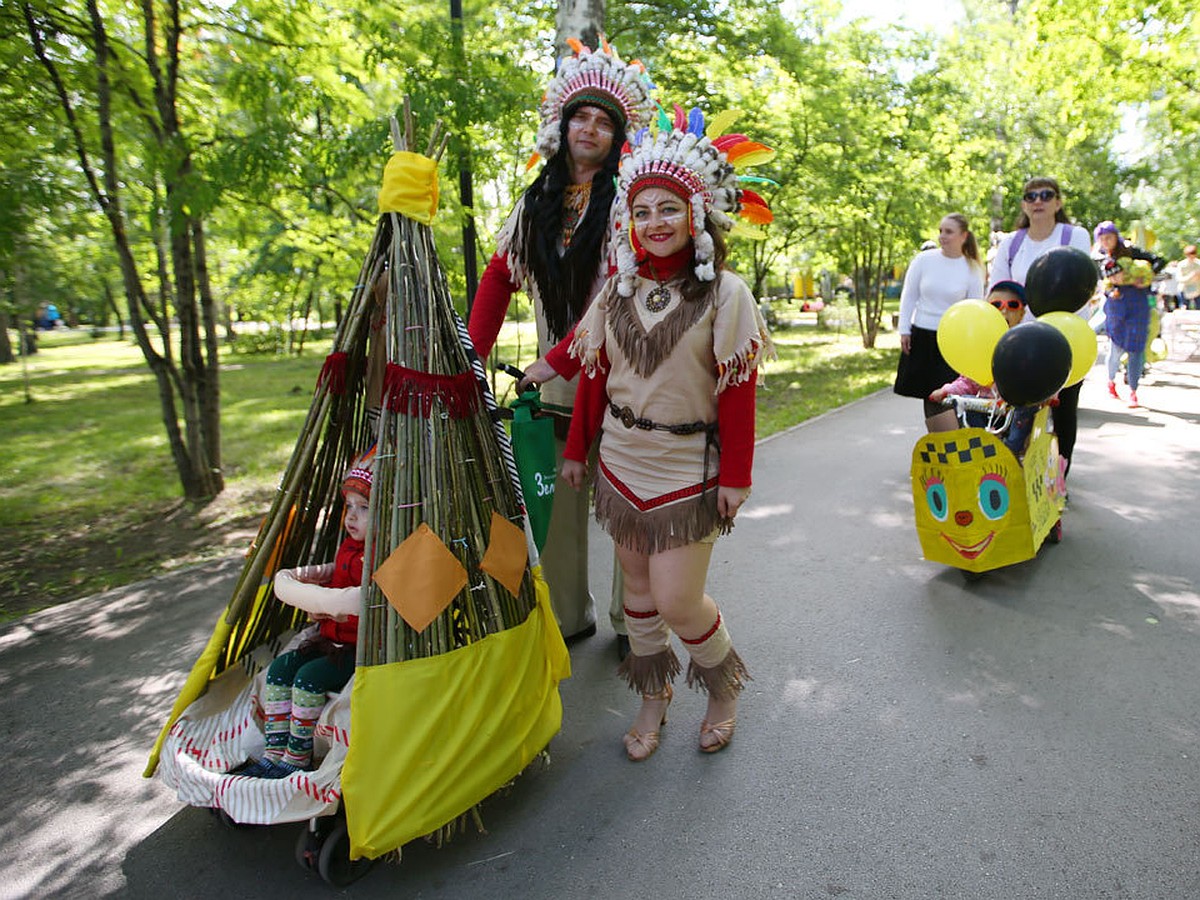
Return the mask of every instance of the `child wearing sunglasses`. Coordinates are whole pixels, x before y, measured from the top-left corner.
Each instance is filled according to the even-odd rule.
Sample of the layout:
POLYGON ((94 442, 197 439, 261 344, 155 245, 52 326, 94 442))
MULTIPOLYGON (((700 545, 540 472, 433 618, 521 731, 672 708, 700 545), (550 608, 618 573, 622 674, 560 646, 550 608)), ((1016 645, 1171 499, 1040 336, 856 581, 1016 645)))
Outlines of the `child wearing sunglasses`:
MULTIPOLYGON (((994 284, 986 299, 995 308, 999 310, 1010 328, 1022 322, 1026 309, 1024 287, 1015 281, 1007 280, 994 284)), ((1014 407, 1014 414, 1002 439, 1017 458, 1022 457, 1038 406, 1014 407)), ((998 396, 993 386, 983 386, 963 374, 956 379, 938 388, 928 396, 931 403, 943 403, 948 396, 963 396, 993 398, 998 396)), ((967 413, 968 425, 985 426, 984 415, 977 413, 967 413)))

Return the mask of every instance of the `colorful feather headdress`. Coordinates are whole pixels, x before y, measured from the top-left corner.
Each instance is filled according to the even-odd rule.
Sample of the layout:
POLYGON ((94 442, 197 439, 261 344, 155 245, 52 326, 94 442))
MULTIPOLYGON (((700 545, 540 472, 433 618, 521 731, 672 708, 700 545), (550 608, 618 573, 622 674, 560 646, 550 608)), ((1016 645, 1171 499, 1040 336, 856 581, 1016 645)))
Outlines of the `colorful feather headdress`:
MULTIPOLYGON (((735 169, 764 163, 772 159, 776 151, 741 134, 723 134, 742 115, 740 110, 729 110, 717 115, 706 125, 703 113, 695 107, 688 114, 676 104, 673 123, 660 108, 656 134, 645 128, 638 130, 623 149, 614 208, 614 228, 621 232, 630 230, 630 203, 637 191, 651 186, 668 188, 689 203, 692 215, 691 226, 695 250, 696 276, 703 281, 715 280, 712 239, 705 229, 706 219, 724 231, 760 239, 766 236, 755 225, 770 223, 774 217, 762 196, 740 185, 744 180, 774 184, 770 179, 736 175, 735 169), (734 215, 739 215, 748 225, 735 222, 734 215)), ((633 295, 638 261, 631 241, 619 240, 617 244, 618 292, 623 296, 633 295)))
POLYGON ((541 123, 536 142, 536 150, 528 163, 531 168, 540 157, 551 159, 560 149, 562 119, 569 116, 581 105, 592 105, 605 110, 629 132, 650 124, 657 106, 650 96, 653 86, 642 63, 636 60, 627 63, 621 60, 615 48, 601 36, 599 49, 591 50, 575 38, 567 39, 575 54, 562 60, 555 76, 548 87, 539 108, 541 123))

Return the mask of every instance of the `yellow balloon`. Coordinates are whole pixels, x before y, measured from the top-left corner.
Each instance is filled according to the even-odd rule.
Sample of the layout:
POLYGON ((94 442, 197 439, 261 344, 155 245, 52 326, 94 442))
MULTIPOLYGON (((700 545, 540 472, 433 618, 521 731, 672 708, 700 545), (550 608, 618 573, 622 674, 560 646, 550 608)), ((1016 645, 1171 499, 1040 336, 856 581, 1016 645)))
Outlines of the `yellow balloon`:
POLYGON ((997 343, 1009 327, 1000 311, 982 299, 966 299, 953 304, 943 315, 937 328, 937 343, 943 357, 952 369, 982 385, 989 385, 994 381, 991 369, 992 355, 997 343))
POLYGON ((1072 355, 1071 369, 1064 387, 1069 387, 1081 381, 1094 364, 1097 357, 1097 343, 1096 336, 1089 324, 1081 317, 1070 312, 1054 311, 1041 315, 1038 320, 1051 325, 1061 332, 1067 339, 1071 347, 1072 355))

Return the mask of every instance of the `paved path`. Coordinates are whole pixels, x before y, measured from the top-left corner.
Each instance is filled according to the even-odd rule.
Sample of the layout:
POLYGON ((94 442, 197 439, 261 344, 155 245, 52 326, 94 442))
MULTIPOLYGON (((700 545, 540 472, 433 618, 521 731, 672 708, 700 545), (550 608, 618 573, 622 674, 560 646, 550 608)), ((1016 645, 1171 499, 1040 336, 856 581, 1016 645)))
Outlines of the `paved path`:
MULTIPOLYGON (((412 843, 400 866, 378 867, 349 891, 361 898, 914 898, 1200 898, 1200 543, 1200 365, 1161 363, 1140 392, 1148 408, 1134 412, 1106 398, 1098 368, 1085 385, 1065 541, 1030 561, 967 584, 959 572, 921 560, 912 522, 907 460, 918 434, 919 405, 884 392, 765 442, 757 452, 755 493, 733 536, 718 543, 709 584, 755 677, 744 698, 736 741, 726 753, 706 758, 693 748, 704 702, 680 690, 658 755, 637 767, 625 761, 619 739, 636 706, 612 675, 615 648, 607 631, 573 648, 574 677, 562 686, 567 715, 549 767, 528 774, 484 809, 489 835, 470 834, 442 851, 412 843)), ((0 731, 4 773, 0 897, 327 897, 333 891, 291 861, 297 826, 229 831, 203 810, 180 807, 161 784, 139 777, 151 741, 231 588, 239 560, 206 571, 179 573, 41 613, 0 631, 0 731)), ((611 557, 598 534, 593 583, 606 588, 611 557)))

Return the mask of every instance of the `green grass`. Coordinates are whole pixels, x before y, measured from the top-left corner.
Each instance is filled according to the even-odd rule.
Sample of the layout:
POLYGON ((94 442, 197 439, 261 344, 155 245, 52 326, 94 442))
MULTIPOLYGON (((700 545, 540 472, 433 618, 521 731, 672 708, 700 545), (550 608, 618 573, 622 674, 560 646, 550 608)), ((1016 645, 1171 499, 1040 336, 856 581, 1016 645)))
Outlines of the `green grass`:
POLYGON ((227 490, 210 504, 192 505, 181 502, 179 480, 169 451, 155 382, 136 345, 113 339, 77 342, 74 333, 47 335, 26 368, 21 363, 0 367, 0 604, 0 620, 157 573, 174 565, 232 552, 245 545, 267 507, 307 414, 315 380, 330 343, 314 344, 301 359, 226 355, 221 368, 222 444, 227 490))
MULTIPOLYGON (((178 479, 168 448, 154 379, 135 345, 111 338, 93 340, 84 330, 44 334, 27 370, 21 362, 0 369, 0 621, 46 606, 153 575, 165 569, 236 552, 251 538, 294 448, 329 341, 310 342, 301 358, 225 354, 221 360, 222 449, 227 491, 208 505, 183 504, 178 479)), ((881 336, 882 349, 864 351, 856 332, 837 334, 806 325, 775 330, 779 359, 769 365, 759 388, 758 436, 765 437, 892 383, 898 340, 893 332, 881 336)), ((536 355, 532 326, 505 326, 498 343, 497 359, 526 366, 536 355)), ((512 379, 502 374, 493 379, 502 403, 511 398, 512 379)))
POLYGON ((765 377, 761 378, 757 401, 757 437, 766 437, 888 386, 893 383, 899 344, 896 333, 881 334, 874 349, 865 350, 857 333, 833 333, 807 327, 777 329, 774 336, 778 358, 767 366, 765 377))
MULTIPOLYGON (((38 526, 40 522, 118 517, 179 499, 179 482, 169 451, 155 381, 136 346, 114 339, 79 344, 42 342, 39 353, 29 358, 28 387, 31 402, 27 402, 21 363, 0 368, 0 445, 5 463, 0 478, 0 530, 38 526)), ((221 373, 223 450, 227 481, 232 488, 246 480, 262 482, 279 477, 308 408, 315 379, 329 345, 326 341, 298 359, 224 355, 221 373)))

